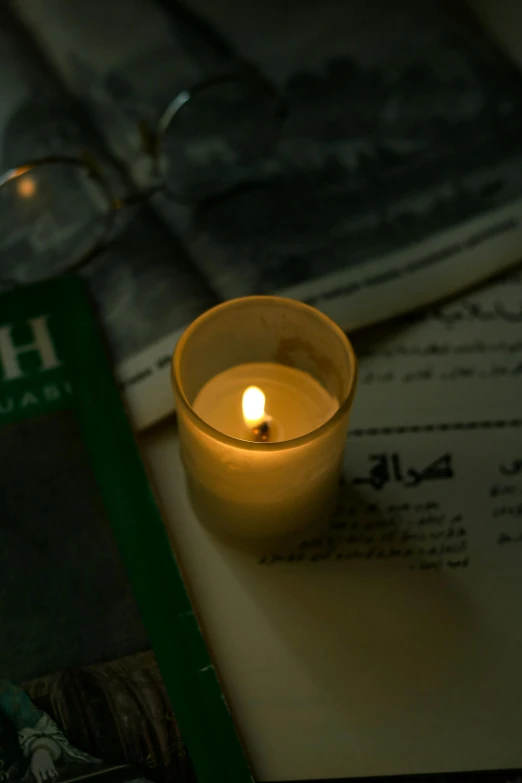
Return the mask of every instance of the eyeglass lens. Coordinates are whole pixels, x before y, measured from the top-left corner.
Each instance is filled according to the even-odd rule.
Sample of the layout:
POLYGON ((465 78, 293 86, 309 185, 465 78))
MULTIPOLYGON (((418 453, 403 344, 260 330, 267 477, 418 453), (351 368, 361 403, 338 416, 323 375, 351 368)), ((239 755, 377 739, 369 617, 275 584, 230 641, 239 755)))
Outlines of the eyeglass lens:
POLYGON ((278 128, 277 106, 273 95, 262 85, 245 80, 237 79, 209 85, 197 92, 172 119, 161 141, 159 158, 160 168, 168 192, 182 199, 194 200, 215 194, 220 190, 242 181, 250 176, 253 170, 257 170, 276 139, 278 128))
POLYGON ((109 197, 103 187, 80 162, 76 165, 55 162, 36 165, 19 176, 12 178, 0 188, 0 280, 15 283, 29 283, 64 272, 88 256, 105 236, 111 207, 109 197))

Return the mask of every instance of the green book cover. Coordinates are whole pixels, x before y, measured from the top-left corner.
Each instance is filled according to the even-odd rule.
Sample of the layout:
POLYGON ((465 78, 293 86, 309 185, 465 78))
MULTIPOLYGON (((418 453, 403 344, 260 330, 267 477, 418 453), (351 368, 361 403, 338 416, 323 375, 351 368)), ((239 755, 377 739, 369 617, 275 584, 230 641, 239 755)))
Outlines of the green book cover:
POLYGON ((0 620, 3 636, 0 654, 0 779, 43 783, 59 775, 61 781, 89 779, 170 783, 241 783, 252 780, 234 726, 167 538, 115 385, 91 307, 80 281, 70 278, 22 289, 0 296, 0 473, 1 477, 0 620))

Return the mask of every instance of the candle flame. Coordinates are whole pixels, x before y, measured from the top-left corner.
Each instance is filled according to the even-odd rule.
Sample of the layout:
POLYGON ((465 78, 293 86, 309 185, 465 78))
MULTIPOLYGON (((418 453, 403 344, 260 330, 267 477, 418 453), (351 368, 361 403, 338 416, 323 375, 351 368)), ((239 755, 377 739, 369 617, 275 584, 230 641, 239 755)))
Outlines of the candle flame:
POLYGON ((243 418, 247 425, 253 427, 259 424, 263 420, 265 413, 265 395, 258 387, 250 386, 244 391, 242 401, 243 418))

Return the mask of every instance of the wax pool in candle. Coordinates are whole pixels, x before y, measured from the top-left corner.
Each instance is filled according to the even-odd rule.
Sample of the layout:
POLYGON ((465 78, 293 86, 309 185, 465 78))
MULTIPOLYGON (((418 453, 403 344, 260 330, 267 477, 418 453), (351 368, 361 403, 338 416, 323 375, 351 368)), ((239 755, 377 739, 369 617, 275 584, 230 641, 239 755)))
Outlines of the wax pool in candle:
POLYGON ((339 408, 339 403, 322 385, 306 372, 277 363, 261 362, 242 364, 228 369, 211 378, 200 390, 192 405, 195 412, 207 423, 215 429, 232 437, 244 440, 252 440, 251 433, 243 418, 242 399, 245 389, 251 386, 258 386, 266 396, 266 413, 270 418, 271 442, 295 439, 315 430, 331 418, 339 408))

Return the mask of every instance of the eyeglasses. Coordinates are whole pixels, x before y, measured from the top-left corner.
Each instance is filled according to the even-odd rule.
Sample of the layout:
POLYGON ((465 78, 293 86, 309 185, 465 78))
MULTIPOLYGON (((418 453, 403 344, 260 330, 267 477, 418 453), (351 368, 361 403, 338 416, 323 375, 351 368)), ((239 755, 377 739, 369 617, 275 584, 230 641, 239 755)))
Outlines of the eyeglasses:
POLYGON ((196 207, 207 199, 216 198, 255 179, 277 142, 285 108, 275 89, 257 74, 242 73, 222 75, 180 92, 167 106, 153 132, 141 123, 139 129, 143 147, 151 164, 152 184, 141 192, 115 198, 107 175, 99 161, 88 153, 79 157, 53 156, 28 161, 0 175, 0 286, 9 287, 38 281, 84 267, 112 240, 116 215, 127 205, 139 203, 160 192, 176 202, 196 207))

